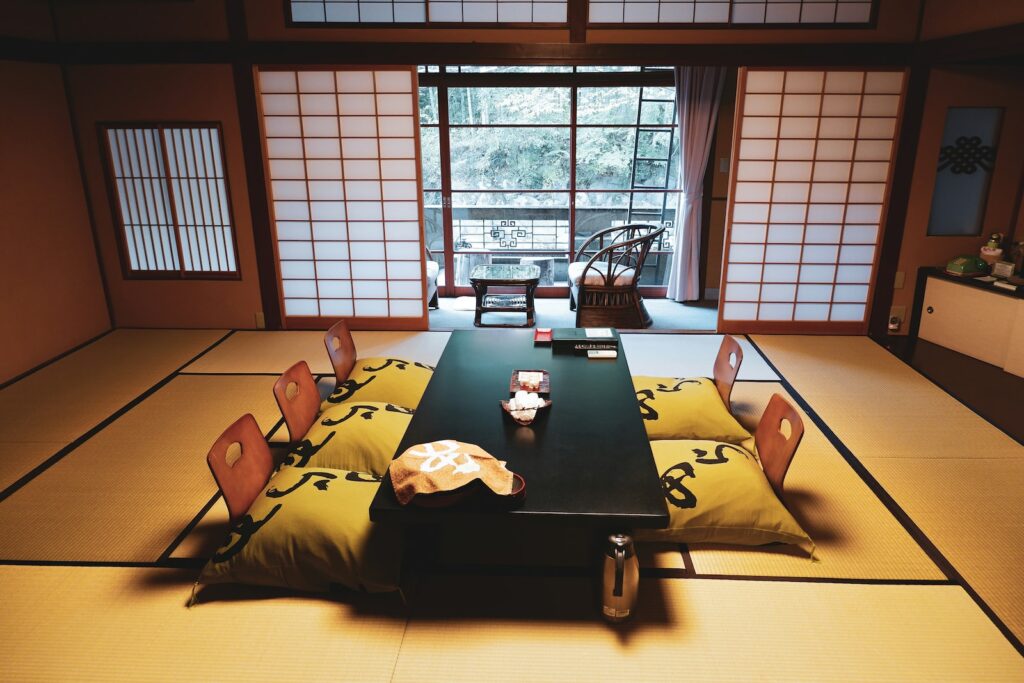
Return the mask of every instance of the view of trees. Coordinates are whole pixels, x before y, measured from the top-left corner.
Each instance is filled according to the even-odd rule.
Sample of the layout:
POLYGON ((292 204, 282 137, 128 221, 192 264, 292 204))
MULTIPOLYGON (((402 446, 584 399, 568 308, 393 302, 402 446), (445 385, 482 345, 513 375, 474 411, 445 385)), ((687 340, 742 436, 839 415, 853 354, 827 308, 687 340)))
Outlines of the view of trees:
MULTIPOLYGON (((453 190, 569 190, 570 177, 571 88, 491 87, 487 88, 450 88, 448 95, 453 190)), ((678 143, 671 143, 674 120, 673 87, 643 87, 643 103, 640 87, 577 88, 576 188, 582 190, 629 190, 632 186, 676 189, 678 172, 678 143), (632 177, 634 144, 638 158, 635 183, 632 177), (638 114, 640 126, 664 126, 658 129, 637 130, 638 114)), ((437 88, 421 88, 420 101, 424 165, 424 188, 440 188, 440 163, 437 127, 426 127, 438 121, 437 88)), ((587 201, 592 206, 618 206, 624 194, 590 192, 587 201)), ((533 206, 548 204, 541 194, 525 193, 516 198, 512 205, 533 206)), ((487 193, 473 193, 474 197, 460 196, 460 205, 471 199, 493 205, 487 193)))

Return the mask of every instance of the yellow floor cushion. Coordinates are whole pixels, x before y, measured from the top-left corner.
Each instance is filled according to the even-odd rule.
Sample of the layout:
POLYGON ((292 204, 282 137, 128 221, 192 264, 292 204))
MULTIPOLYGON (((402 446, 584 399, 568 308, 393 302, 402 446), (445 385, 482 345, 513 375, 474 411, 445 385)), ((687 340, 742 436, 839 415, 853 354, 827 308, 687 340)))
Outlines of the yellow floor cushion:
POLYGON ((690 543, 702 542, 747 545, 758 545, 777 542, 796 545, 813 554, 814 543, 777 497, 754 456, 742 448, 728 443, 705 440, 664 440, 651 442, 670 518, 669 528, 637 530, 638 540, 690 543))
POLYGON ((348 378, 337 386, 334 391, 321 405, 322 412, 332 406, 354 401, 365 402, 387 402, 408 408, 416 408, 433 374, 434 367, 413 361, 382 357, 370 357, 357 360, 354 367, 348 378))
POLYGON ((719 441, 734 444, 742 444, 753 450, 753 437, 729 412, 712 380, 705 378, 677 378, 633 376, 633 382, 640 410, 650 440, 673 439, 701 439, 719 441))
POLYGON ((349 402, 330 407, 320 415, 300 443, 291 449, 283 464, 299 467, 324 467, 364 472, 383 477, 415 412, 411 409, 383 402, 349 402))
POLYGON ((369 519, 369 506, 378 488, 379 477, 329 468, 297 468, 284 466, 273 477, 246 514, 230 530, 227 540, 204 567, 199 580, 202 584, 237 583, 283 587, 307 591, 326 592, 333 583, 368 592, 384 592, 398 589, 402 547, 400 528, 373 523, 369 519))

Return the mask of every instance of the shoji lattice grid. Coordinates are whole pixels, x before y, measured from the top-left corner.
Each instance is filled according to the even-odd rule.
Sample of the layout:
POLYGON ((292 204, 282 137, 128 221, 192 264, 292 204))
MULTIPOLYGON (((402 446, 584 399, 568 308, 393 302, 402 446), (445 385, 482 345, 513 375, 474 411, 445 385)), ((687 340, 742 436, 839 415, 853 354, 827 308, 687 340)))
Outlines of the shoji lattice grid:
POLYGON ((106 133, 110 163, 124 235, 124 249, 130 270, 137 272, 172 272, 208 274, 228 274, 237 272, 234 240, 219 128, 212 126, 150 126, 146 127, 107 127, 106 133))
POLYGON ((292 21, 299 24, 350 23, 567 23, 567 0, 561 0, 380 0, 292 0, 290 4, 292 21))
POLYGON ((904 80, 903 71, 773 71, 748 70, 741 79, 730 215, 727 228, 726 263, 721 310, 721 321, 817 323, 858 323, 865 322, 888 186, 904 80))
POLYGON ((872 2, 863 0, 702 0, 695 1, 656 0, 589 0, 589 20, 591 24, 613 23, 640 24, 865 24, 871 22, 872 2))
POLYGON ((260 85, 264 125, 285 315, 291 317, 321 317, 420 318, 425 315, 422 235, 420 217, 417 144, 416 87, 412 69, 367 71, 260 71, 260 85))

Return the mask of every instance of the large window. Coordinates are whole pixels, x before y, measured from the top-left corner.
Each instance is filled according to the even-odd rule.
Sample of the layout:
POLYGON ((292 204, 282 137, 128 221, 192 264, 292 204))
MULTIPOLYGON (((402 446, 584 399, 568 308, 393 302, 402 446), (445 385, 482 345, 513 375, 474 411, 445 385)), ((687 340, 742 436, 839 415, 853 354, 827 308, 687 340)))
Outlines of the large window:
MULTIPOLYGON (((490 68, 450 67, 433 78, 427 69, 419 92, 428 246, 446 269, 443 281, 456 289, 468 287, 470 270, 481 263, 534 263, 541 267, 541 287, 565 286, 567 263, 588 237, 600 229, 629 222, 673 224, 678 195, 678 142, 675 136, 675 105, 671 71, 618 72, 610 85, 596 84, 604 79, 591 71, 569 67, 490 68)), ((659 287, 666 285, 671 238, 666 236, 649 257, 642 285, 659 287)))
POLYGON ((191 278, 238 277, 237 260, 219 126, 213 125, 168 125, 105 126, 104 131, 123 261, 126 274, 138 277, 186 277, 191 278))

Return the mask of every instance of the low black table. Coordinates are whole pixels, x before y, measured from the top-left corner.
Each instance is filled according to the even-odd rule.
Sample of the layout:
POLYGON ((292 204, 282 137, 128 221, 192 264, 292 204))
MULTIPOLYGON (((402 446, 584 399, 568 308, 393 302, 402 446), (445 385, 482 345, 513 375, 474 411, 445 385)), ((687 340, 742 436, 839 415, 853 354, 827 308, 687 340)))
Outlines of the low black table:
POLYGON ((534 323, 534 293, 539 283, 540 269, 538 265, 498 264, 485 264, 474 267, 470 274, 470 283, 474 290, 476 297, 474 325, 478 327, 532 327, 534 323), (522 312, 526 314, 526 321, 524 325, 488 324, 481 321, 483 312, 522 312), (488 289, 493 286, 504 287, 522 287, 526 290, 521 294, 488 294, 488 289))
POLYGON ((370 507, 371 520, 404 523, 438 523, 500 517, 506 522, 554 521, 604 532, 667 526, 668 516, 658 474, 637 403, 624 353, 615 360, 590 360, 585 356, 555 353, 550 346, 534 347, 530 330, 454 331, 395 455, 415 445, 448 438, 478 445, 526 479, 526 496, 521 505, 510 510, 463 508, 428 509, 398 505, 389 478, 385 477, 370 507), (499 400, 509 398, 509 383, 513 370, 545 369, 550 372, 552 406, 541 412, 531 427, 519 427, 500 407, 499 400))

